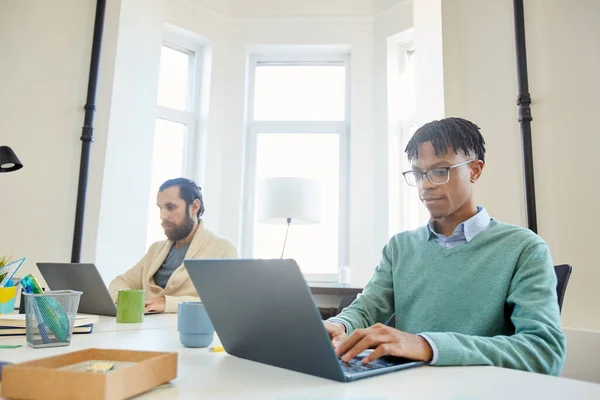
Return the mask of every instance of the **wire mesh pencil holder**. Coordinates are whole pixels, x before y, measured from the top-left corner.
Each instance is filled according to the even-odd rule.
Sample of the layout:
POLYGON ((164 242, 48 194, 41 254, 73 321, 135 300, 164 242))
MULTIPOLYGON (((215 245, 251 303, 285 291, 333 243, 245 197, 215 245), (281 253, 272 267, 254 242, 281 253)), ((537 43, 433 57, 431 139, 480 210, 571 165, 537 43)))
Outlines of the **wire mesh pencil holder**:
POLYGON ((68 346, 70 343, 80 299, 82 292, 67 290, 59 291, 48 291, 42 294, 36 294, 24 293, 25 302, 26 324, 26 336, 27 344, 33 348, 41 348, 63 346, 68 346))

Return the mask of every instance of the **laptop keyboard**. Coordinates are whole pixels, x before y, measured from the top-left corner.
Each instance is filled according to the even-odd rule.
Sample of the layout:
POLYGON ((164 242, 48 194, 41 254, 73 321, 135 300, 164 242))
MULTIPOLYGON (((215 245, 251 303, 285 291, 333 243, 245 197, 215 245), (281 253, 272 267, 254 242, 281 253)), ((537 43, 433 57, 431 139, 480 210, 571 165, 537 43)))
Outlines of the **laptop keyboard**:
POLYGON ((356 357, 348 362, 344 362, 340 359, 339 361, 343 371, 348 374, 353 374, 357 373, 370 371, 394 365, 396 364, 381 359, 377 359, 363 366, 362 357, 356 357))

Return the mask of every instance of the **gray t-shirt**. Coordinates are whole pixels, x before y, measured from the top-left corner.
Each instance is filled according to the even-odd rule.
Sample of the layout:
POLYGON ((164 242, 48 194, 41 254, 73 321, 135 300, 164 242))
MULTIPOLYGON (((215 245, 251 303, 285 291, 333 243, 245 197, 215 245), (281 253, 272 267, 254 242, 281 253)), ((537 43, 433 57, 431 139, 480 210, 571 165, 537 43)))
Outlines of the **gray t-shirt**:
POLYGON ((166 286, 169 279, 172 274, 182 263, 185 257, 185 255, 189 247, 189 244, 179 249, 178 249, 173 245, 168 254, 166 258, 163 262, 161 266, 154 275, 154 280, 156 284, 164 289, 166 286))

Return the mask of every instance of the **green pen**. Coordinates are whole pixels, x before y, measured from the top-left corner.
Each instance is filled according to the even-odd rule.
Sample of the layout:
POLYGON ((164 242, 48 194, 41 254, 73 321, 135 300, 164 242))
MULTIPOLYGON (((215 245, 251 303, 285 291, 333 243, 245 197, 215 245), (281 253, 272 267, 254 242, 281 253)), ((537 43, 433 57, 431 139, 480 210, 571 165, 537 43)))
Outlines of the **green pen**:
POLYGON ((0 349, 12 349, 22 347, 22 345, 20 344, 18 345, 0 345, 0 349))

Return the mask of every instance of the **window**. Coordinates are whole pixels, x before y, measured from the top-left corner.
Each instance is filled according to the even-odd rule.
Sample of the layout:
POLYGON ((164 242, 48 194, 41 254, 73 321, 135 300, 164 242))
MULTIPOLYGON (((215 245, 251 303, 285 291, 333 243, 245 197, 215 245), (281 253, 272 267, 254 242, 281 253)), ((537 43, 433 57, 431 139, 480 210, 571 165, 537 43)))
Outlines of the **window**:
POLYGON ((244 229, 242 239, 242 256, 257 258, 280 258, 286 231, 286 225, 262 223, 257 220, 255 201, 261 181, 271 177, 300 177, 319 181, 321 188, 321 219, 319 223, 302 225, 292 223, 287 240, 284 257, 295 259, 307 279, 314 281, 336 281, 339 266, 347 263, 347 242, 346 238, 348 159, 348 71, 346 57, 324 57, 314 59, 271 61, 264 59, 252 59, 250 73, 249 112, 245 190, 244 229))
POLYGON ((191 167, 194 151, 197 115, 197 78, 199 74, 199 63, 200 52, 176 46, 170 43, 165 43, 161 49, 157 102, 157 112, 155 124, 153 158, 151 176, 151 187, 148 208, 148 221, 146 242, 148 247, 155 242, 165 238, 160 222, 160 213, 156 203, 156 195, 161 184, 168 179, 192 175, 191 167))
POLYGON ((389 235, 391 236, 401 231, 414 229, 426 223, 428 216, 427 211, 420 201, 415 188, 411 188, 405 183, 402 172, 411 168, 404 151, 408 142, 416 130, 416 59, 417 55, 412 43, 400 45, 391 42, 388 54, 388 132, 389 221, 389 235))
POLYGON ((254 114, 254 121, 344 121, 346 104, 345 99, 345 65, 274 65, 264 64, 257 66, 255 74, 254 114))

